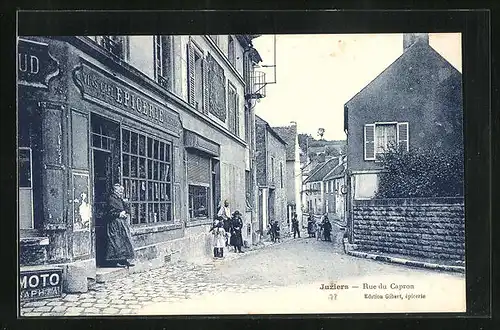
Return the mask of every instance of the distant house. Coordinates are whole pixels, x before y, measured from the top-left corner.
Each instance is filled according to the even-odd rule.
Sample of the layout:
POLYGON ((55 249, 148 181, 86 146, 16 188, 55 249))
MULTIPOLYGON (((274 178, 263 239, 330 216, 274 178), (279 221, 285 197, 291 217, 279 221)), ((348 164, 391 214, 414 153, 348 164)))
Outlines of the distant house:
POLYGON ((346 158, 345 156, 341 158, 340 164, 328 173, 323 180, 325 196, 324 198, 325 202, 325 212, 330 219, 336 220, 346 224, 346 196, 347 190, 345 176, 346 162, 346 158))
POLYGON ((461 73, 457 70, 429 45, 429 38, 427 34, 405 34, 403 43, 404 51, 401 56, 344 105, 344 128, 347 135, 347 163, 350 174, 348 180, 350 199, 370 199, 374 197, 378 188, 378 175, 382 169, 379 159, 390 144, 394 143, 407 150, 429 146, 435 146, 444 150, 463 150, 462 138, 462 82, 461 73))
POLYGON ((256 120, 255 124, 256 132, 256 177, 258 188, 258 220, 260 232, 265 235, 267 225, 272 221, 279 221, 281 228, 287 229, 287 191, 289 184, 286 175, 286 149, 287 143, 267 122, 258 116, 255 116, 256 120))
POLYGON ((325 198, 326 194, 326 186, 325 179, 340 163, 340 157, 335 157, 317 165, 310 173, 310 174, 306 180, 304 180, 307 207, 305 208, 309 214, 314 214, 318 215, 323 214, 326 212, 327 203, 325 198))
POLYGON ((297 218, 302 219, 302 204, 301 199, 302 177, 302 173, 300 163, 300 158, 302 153, 298 141, 297 125, 293 121, 292 125, 283 127, 273 127, 273 130, 279 134, 287 144, 286 147, 286 170, 287 192, 287 216, 288 224, 291 225, 291 220, 294 213, 297 213, 297 218))

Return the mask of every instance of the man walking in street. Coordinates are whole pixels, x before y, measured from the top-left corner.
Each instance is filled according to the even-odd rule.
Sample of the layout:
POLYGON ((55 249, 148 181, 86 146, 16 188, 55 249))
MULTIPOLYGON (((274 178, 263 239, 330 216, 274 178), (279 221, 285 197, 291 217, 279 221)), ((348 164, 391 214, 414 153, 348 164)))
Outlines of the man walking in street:
POLYGON ((298 214, 294 213, 292 221, 293 236, 295 239, 297 234, 298 236, 298 238, 300 238, 299 223, 297 219, 297 215, 298 214))

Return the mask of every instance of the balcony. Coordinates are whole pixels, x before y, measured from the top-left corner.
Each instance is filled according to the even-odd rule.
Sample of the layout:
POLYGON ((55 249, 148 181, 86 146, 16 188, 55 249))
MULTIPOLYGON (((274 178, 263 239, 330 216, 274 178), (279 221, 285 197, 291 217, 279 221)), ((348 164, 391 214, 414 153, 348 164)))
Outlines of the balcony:
POLYGON ((247 94, 247 99, 260 99, 265 97, 266 95, 266 76, 265 72, 257 71, 253 71, 250 76, 250 84, 252 87, 252 93, 248 95, 247 94))

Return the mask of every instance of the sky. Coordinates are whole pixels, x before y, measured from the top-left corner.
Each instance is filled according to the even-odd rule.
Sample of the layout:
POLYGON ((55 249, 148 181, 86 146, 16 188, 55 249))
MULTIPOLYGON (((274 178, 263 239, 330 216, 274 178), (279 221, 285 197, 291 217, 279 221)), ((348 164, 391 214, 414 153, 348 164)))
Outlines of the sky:
MULTIPOLYGON (((267 84, 266 89, 266 96, 256 104, 256 114, 265 120, 272 126, 286 126, 292 121, 297 122, 298 133, 308 133, 317 138, 317 131, 320 127, 325 129, 324 138, 328 140, 342 140, 346 138, 343 128, 343 114, 344 104, 400 56, 403 51, 403 34, 319 34, 315 35, 276 35, 276 78, 271 68, 262 68, 256 69, 266 72, 266 81, 276 81, 276 84, 267 84)), ((444 33, 438 34, 430 33, 429 38, 431 46, 461 72, 461 33, 444 33)), ((261 65, 272 65, 274 61, 273 35, 263 35, 253 40, 253 44, 263 59, 261 65)))

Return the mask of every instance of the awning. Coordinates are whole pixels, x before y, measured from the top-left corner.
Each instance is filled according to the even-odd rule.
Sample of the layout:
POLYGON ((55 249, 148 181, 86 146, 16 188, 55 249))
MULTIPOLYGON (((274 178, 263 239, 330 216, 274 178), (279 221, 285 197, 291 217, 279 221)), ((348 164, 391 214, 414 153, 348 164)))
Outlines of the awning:
POLYGON ((208 154, 214 157, 220 157, 220 145, 202 136, 201 136, 194 132, 188 130, 184 130, 184 145, 186 149, 194 149, 208 154))

